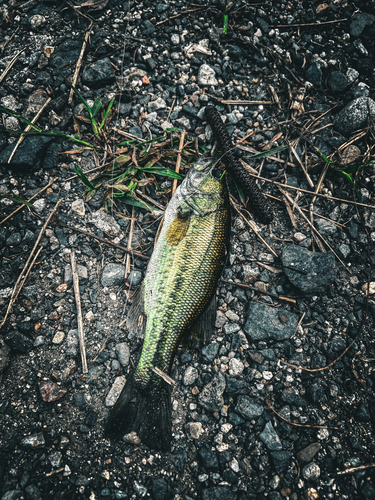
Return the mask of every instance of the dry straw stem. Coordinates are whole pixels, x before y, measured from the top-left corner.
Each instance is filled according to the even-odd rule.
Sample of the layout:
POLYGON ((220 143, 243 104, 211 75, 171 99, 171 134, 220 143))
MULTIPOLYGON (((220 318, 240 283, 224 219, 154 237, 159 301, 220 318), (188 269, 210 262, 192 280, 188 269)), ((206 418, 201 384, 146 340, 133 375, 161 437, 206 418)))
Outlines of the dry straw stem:
MULTIPOLYGON (((307 368, 289 363, 281 359, 282 363, 296 369, 298 369, 311 373, 317 372, 324 371, 330 368, 345 355, 358 339, 362 331, 362 327, 359 332, 352 342, 349 345, 336 359, 327 365, 323 367, 314 369, 307 368)), ((362 326, 363 328, 363 323, 362 326)))
POLYGON ((151 369, 154 373, 158 375, 165 381, 170 385, 171 385, 175 386, 176 384, 175 380, 171 377, 156 366, 154 367, 151 368, 151 369))
MULTIPOLYGON (((91 20, 90 24, 86 31, 85 37, 83 42, 81 50, 76 66, 72 82, 72 84, 75 88, 78 78, 79 72, 81 67, 82 61, 86 48, 89 38, 92 26, 93 26, 93 21, 91 20)), ((74 89, 72 88, 71 88, 68 100, 68 104, 72 103, 74 93, 74 89)))
POLYGON ((41 239, 52 217, 55 213, 61 203, 60 199, 56 204, 54 208, 44 224, 36 241, 32 250, 24 267, 15 284, 11 298, 4 318, 0 325, 0 329, 3 327, 20 292, 24 284, 33 264, 35 263, 36 257, 32 260, 41 239), (28 268, 30 264, 30 269, 28 268))
MULTIPOLYGON (((44 187, 37 193, 34 195, 28 200, 27 201, 28 203, 38 196, 44 191, 49 188, 52 184, 58 180, 58 177, 56 177, 49 183, 44 187)), ((20 206, 4 219, 1 222, 0 220, 0 225, 1 225, 21 210, 26 206, 25 204, 21 204, 20 206)))
POLYGON ((93 360, 93 362, 96 362, 99 356, 104 350, 106 348, 107 344, 111 337, 111 335, 112 334, 108 333, 104 341, 97 354, 93 360))
POLYGON ((323 198, 338 201, 347 204, 352 204, 358 206, 375 210, 375 206, 361 203, 354 201, 339 198, 319 193, 315 193, 308 190, 280 183, 254 174, 247 168, 249 175, 260 180, 273 184, 280 187, 284 189, 289 189, 305 193, 314 196, 322 197, 323 198))
POLYGON ((295 299, 271 293, 271 292, 261 290, 253 286, 239 283, 226 280, 223 278, 221 278, 221 281, 225 283, 247 289, 260 293, 260 294, 269 296, 279 300, 285 301, 291 303, 296 303, 295 299))
POLYGON ((298 23, 299 24, 281 25, 270 25, 270 28, 288 28, 301 27, 305 27, 312 26, 317 27, 329 24, 344 22, 347 22, 347 19, 340 19, 338 20, 329 21, 314 23, 306 23, 302 24, 298 23))
MULTIPOLYGON (((25 129, 23 134, 21 134, 9 158, 7 162, 9 164, 10 164, 15 154, 17 149, 19 146, 23 141, 25 137, 25 133, 29 132, 32 128, 31 125, 27 125, 25 129)), ((30 123, 35 124, 48 104, 53 100, 49 97, 45 102, 38 112, 34 117, 30 123)))
POLYGON ((12 40, 18 32, 20 28, 20 26, 19 25, 13 34, 5 41, 5 42, 0 45, 0 53, 3 53, 6 47, 12 40))
POLYGON ((131 249, 132 251, 132 240, 134 228, 135 218, 135 208, 133 205, 132 209, 132 213, 131 217, 132 217, 130 226, 130 230, 129 235, 127 248, 128 252, 126 256, 125 273, 125 279, 126 279, 130 271, 130 255, 132 254, 131 249))
POLYGON ((271 383, 276 379, 281 372, 278 372, 270 381, 265 384, 265 400, 267 405, 271 410, 274 413, 282 420, 290 425, 302 428, 328 429, 337 430, 342 431, 342 429, 335 427, 331 427, 323 425, 315 425, 303 424, 295 423, 287 419, 278 413, 270 403, 268 399, 268 388, 271 383))
MULTIPOLYGON (((183 131, 180 138, 179 147, 177 158, 176 166, 175 170, 178 174, 180 170, 181 160, 181 155, 183 150, 185 137, 186 132, 184 129, 183 131)), ((173 179, 172 192, 172 196, 173 196, 176 190, 177 186, 177 179, 173 179)))
POLYGON ((298 205, 294 203, 293 199, 291 198, 289 194, 284 191, 279 187, 279 188, 282 193, 288 200, 298 211, 300 214, 305 220, 309 225, 314 232, 324 243, 330 250, 333 254, 344 267, 348 272, 350 274, 352 274, 350 270, 338 256, 332 248, 327 241, 319 232, 306 216, 304 214, 298 205))
POLYGON ((195 12, 204 12, 210 9, 209 8, 203 9, 202 10, 202 6, 201 8, 185 10, 180 13, 170 17, 171 18, 166 19, 155 24, 155 26, 158 26, 163 24, 169 21, 177 18, 185 14, 187 14, 195 12))
POLYGON ((25 47, 16 54, 10 62, 6 69, 3 72, 0 77, 0 83, 2 82, 7 75, 10 70, 16 62, 22 53, 27 48, 25 47))
POLYGON ((349 468, 343 471, 338 471, 337 473, 338 475, 351 474, 375 467, 375 464, 373 463, 371 464, 361 465, 361 466, 349 468))
POLYGON ((236 203, 233 200, 231 195, 231 203, 237 212, 244 220, 249 226, 256 235, 262 242, 271 252, 274 256, 278 258, 278 256, 276 253, 269 245, 260 235, 255 226, 255 224, 252 224, 241 212, 237 207, 236 203))
MULTIPOLYGON (((314 216, 318 217, 331 222, 336 225, 343 228, 347 228, 346 227, 344 224, 338 223, 338 222, 323 216, 322 215, 315 212, 312 212, 314 216)), ((272 199, 281 203, 284 201, 285 202, 284 200, 266 193, 264 194, 271 199, 272 199)), ((309 212, 310 211, 305 208, 300 207, 302 211, 309 213, 309 212)))
POLYGON ((221 105, 222 104, 229 105, 270 105, 275 104, 271 101, 260 101, 242 100, 220 100, 221 105))
POLYGON ((73 279, 73 284, 75 296, 77 312, 78 331, 79 335, 80 349, 82 365, 82 370, 84 374, 88 373, 88 369, 87 365, 86 354, 85 342, 83 328, 83 324, 82 315, 80 294, 79 285, 79 279, 76 262, 74 249, 71 249, 70 255, 71 257, 71 263, 73 279))
POLYGON ((75 232, 77 232, 89 237, 93 238, 107 245, 112 246, 121 250, 124 252, 134 256, 143 260, 148 260, 151 258, 139 252, 133 250, 129 251, 126 247, 113 243, 113 242, 80 229, 72 227, 66 224, 55 218, 54 221, 55 224, 66 228, 75 232))
POLYGON ((309 175, 306 169, 298 155, 296 151, 291 143, 289 143, 289 147, 291 151, 295 157, 302 169, 309 184, 311 188, 314 188, 314 184, 309 175))

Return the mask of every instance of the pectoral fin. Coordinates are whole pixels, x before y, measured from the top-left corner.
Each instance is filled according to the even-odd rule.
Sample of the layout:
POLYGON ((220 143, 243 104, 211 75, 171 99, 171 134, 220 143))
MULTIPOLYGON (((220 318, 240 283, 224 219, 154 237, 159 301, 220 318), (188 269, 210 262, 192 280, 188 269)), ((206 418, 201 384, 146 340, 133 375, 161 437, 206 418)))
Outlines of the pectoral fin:
POLYGON ((144 284, 142 284, 138 290, 134 298, 128 314, 127 321, 127 327, 132 334, 139 337, 143 337, 145 331, 147 319, 144 309, 144 284))
POLYGON ((176 246, 182 241, 186 234, 188 230, 190 223, 190 218, 183 218, 179 213, 169 226, 166 232, 166 240, 169 246, 176 246))

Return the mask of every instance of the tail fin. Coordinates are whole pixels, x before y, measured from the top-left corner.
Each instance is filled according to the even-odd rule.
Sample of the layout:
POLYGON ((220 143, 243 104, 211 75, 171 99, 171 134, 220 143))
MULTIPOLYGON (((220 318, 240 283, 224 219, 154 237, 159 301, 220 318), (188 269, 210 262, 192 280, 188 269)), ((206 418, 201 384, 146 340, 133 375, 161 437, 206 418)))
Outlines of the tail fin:
POLYGON ((171 445, 171 432, 172 427, 171 416, 171 407, 170 390, 167 385, 160 389, 156 387, 147 391, 138 389, 133 377, 131 376, 127 381, 117 401, 110 414, 105 430, 105 434, 109 437, 117 437, 135 431, 137 435, 145 445, 152 449, 165 452, 170 451, 171 445))

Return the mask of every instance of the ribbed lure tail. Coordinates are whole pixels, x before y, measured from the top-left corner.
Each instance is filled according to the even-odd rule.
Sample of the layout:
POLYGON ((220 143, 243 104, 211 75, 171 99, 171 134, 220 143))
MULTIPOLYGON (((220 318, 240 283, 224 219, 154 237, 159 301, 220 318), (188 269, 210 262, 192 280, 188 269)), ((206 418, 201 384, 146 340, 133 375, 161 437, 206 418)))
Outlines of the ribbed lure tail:
POLYGON ((222 150, 225 155, 224 160, 230 173, 234 176, 235 180, 240 183, 249 199, 249 203, 264 221, 268 223, 272 221, 274 216, 272 208, 265 197, 261 192, 254 180, 248 176, 245 170, 238 161, 234 152, 234 147, 227 131, 223 123, 220 115, 215 107, 208 105, 205 110, 207 121, 211 127, 214 134, 217 139, 222 150))
POLYGON ((171 404, 170 391, 167 385, 163 388, 156 391, 149 390, 145 391, 140 391, 132 376, 127 381, 116 403, 111 412, 106 426, 105 433, 108 437, 114 437, 118 438, 133 431, 136 432, 142 443, 152 449, 165 452, 170 451, 171 445, 172 422, 171 419, 171 404))

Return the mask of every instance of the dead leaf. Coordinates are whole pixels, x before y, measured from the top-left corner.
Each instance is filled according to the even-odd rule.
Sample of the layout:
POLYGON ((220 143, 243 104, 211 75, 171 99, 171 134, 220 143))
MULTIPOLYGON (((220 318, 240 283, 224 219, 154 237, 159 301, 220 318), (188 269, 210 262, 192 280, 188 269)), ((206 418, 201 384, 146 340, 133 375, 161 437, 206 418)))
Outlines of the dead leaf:
POLYGON ((147 76, 145 76, 147 75, 143 76, 142 81, 142 83, 146 85, 150 84, 150 82, 147 76))

